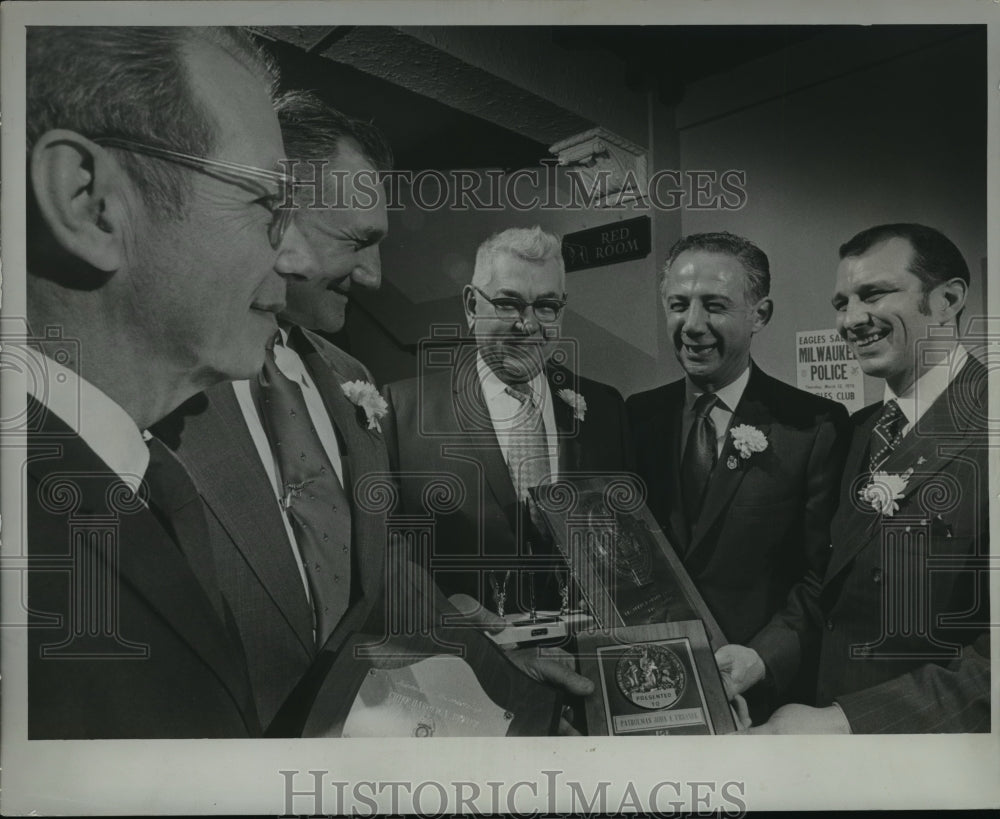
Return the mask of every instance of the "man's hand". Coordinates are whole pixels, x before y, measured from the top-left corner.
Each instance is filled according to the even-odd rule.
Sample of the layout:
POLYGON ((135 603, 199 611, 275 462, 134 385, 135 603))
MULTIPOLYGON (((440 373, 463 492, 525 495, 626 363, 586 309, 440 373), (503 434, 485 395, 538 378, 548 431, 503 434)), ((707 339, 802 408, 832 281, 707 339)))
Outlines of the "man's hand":
POLYGON ((746 733, 751 726, 752 722, 749 712, 747 703, 743 697, 737 694, 731 699, 730 704, 731 711, 738 733, 746 733))
POLYGON ((494 634, 503 630, 507 625, 506 621, 497 614, 487 609, 477 599, 465 594, 454 594, 448 600, 460 614, 447 614, 446 624, 450 626, 471 626, 478 627, 487 633, 494 634))
POLYGON ((774 712, 768 722, 756 727, 749 728, 748 734, 851 734, 850 724, 838 704, 823 708, 817 708, 793 703, 781 707, 774 712))
POLYGON ((744 646, 733 644, 727 644, 716 651, 715 657, 724 685, 727 698, 731 700, 737 695, 742 693, 764 678, 765 674, 765 666, 759 655, 754 649, 744 646))
POLYGON ((572 655, 560 649, 529 647, 514 649, 507 652, 509 659, 530 677, 537 681, 546 683, 565 690, 569 694, 580 696, 587 696, 593 692, 594 688, 592 681, 574 671, 575 663, 572 655))

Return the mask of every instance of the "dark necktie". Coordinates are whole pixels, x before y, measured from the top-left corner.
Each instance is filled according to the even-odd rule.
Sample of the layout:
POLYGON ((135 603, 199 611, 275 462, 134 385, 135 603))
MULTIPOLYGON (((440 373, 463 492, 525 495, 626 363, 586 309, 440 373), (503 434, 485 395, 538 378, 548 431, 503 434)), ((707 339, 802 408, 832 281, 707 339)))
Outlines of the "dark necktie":
POLYGON ((715 394, 705 393, 698 397, 694 404, 693 410, 695 417, 689 433, 682 463, 682 480, 681 485, 684 508, 688 526, 692 528, 699 515, 708 480, 717 459, 717 433, 715 425, 710 416, 710 412, 719 401, 715 394))
POLYGON ((873 473, 879 470, 883 466, 899 443, 902 437, 902 430, 905 422, 905 418, 895 399, 886 402, 872 432, 869 445, 870 458, 869 463, 869 471, 873 473))
POLYGON ((278 468, 282 507, 288 515, 304 567, 315 612, 315 638, 318 646, 322 646, 347 609, 350 596, 351 559, 351 516, 347 498, 313 425, 300 387, 285 376, 276 365, 272 351, 268 352, 259 380, 259 394, 262 419, 278 468))
POLYGON ((216 577, 214 560, 211 553, 204 509, 199 493, 188 472, 173 452, 155 436, 146 441, 150 454, 150 461, 144 477, 149 493, 148 501, 150 510, 167 530, 186 559, 222 619, 227 619, 216 577))

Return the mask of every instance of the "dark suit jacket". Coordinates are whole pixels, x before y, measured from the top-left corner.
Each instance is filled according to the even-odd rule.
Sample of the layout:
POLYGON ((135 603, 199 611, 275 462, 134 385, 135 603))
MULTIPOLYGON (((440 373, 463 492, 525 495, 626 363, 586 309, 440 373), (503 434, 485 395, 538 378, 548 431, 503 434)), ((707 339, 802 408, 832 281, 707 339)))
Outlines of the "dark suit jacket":
MULTIPOLYGON (((312 613, 271 485, 229 383, 207 390, 205 405, 196 413, 173 418, 176 451, 196 481, 207 508, 210 537, 222 590, 230 603, 246 649, 254 695, 263 725, 267 726, 317 655, 312 634, 312 613)), ((338 433, 348 498, 365 475, 388 472, 388 464, 381 434, 368 428, 363 413, 345 397, 340 385, 351 380, 371 380, 362 364, 308 330, 305 334, 316 350, 303 356, 338 433)), ((373 504, 352 503, 352 591, 350 608, 330 638, 330 646, 338 645, 364 618, 374 598, 380 594, 385 546, 384 517, 373 504)))
POLYGON ((756 633, 782 605, 793 583, 810 567, 824 566, 828 553, 830 519, 834 511, 842 464, 847 413, 841 405, 792 387, 769 376, 753 365, 750 378, 729 427, 751 424, 765 434, 769 447, 745 460, 738 455, 729 434, 710 480, 698 521, 685 521, 680 486, 682 418, 685 396, 684 379, 631 397, 627 403, 638 471, 648 488, 648 503, 729 641, 744 642, 756 633), (729 468, 730 458, 736 457, 736 469, 729 468))
POLYGON ((841 490, 841 503, 832 525, 832 553, 825 575, 808 577, 791 592, 789 603, 752 643, 765 661, 774 684, 780 688, 801 661, 803 649, 820 642, 816 705, 841 704, 854 732, 989 731, 988 574, 987 376, 983 364, 972 358, 891 455, 882 470, 897 475, 913 469, 895 514, 883 517, 857 497, 867 480, 868 443, 882 404, 869 407, 852 416, 853 435, 841 490))
MULTIPOLYGON (((210 562, 205 541, 184 543, 185 552, 156 516, 140 502, 80 438, 49 412, 40 433, 29 437, 26 491, 29 563, 28 602, 30 609, 28 691, 30 739, 244 737, 260 735, 243 653, 234 631, 228 629, 210 595, 220 602, 209 572, 200 571, 210 562), (115 606, 101 628, 79 617, 80 608, 115 606)), ((45 412, 31 398, 32 412, 45 412)))
MULTIPOLYGON (((548 565, 559 565, 562 559, 554 558, 544 535, 536 531, 518 499, 484 400, 476 368, 476 356, 468 350, 456 355, 455 366, 422 377, 386 385, 385 394, 390 406, 385 432, 393 469, 399 472, 401 497, 400 509, 404 514, 432 516, 434 523, 431 566, 435 583, 448 594, 465 593, 487 603, 493 596, 484 577, 491 567, 502 573, 511 566, 523 568, 519 595, 522 607, 527 609, 526 566, 545 565, 546 557, 533 562, 517 560, 524 550, 518 544, 530 539, 534 553, 548 554, 548 565), (427 489, 435 484, 443 488, 437 497, 427 489)), ((613 387, 577 376, 565 369, 549 365, 546 372, 553 399, 553 409, 559 437, 558 462, 560 476, 632 471, 624 402, 613 387), (574 418, 573 409, 555 393, 567 387, 582 395, 588 404, 583 421, 574 418)), ((538 608, 558 605, 558 595, 548 590, 538 608)))

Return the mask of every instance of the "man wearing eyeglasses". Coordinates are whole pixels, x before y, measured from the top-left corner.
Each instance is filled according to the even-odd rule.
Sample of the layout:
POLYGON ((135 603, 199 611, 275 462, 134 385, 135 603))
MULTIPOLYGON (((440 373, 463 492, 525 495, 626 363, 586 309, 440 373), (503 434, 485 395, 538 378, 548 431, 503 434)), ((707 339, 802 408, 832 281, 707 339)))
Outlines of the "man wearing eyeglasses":
MULTIPOLYGON (((374 397, 378 396, 365 366, 314 331, 333 333, 343 329, 348 296, 354 287, 377 289, 381 279, 379 244, 388 232, 384 197, 364 197, 368 207, 350 205, 363 185, 371 191, 376 172, 392 167, 391 149, 376 127, 344 115, 308 91, 283 94, 277 105, 285 143, 300 181, 296 221, 307 242, 297 274, 289 278, 287 306, 280 316, 280 330, 260 375, 249 380, 216 386, 157 426, 195 478, 210 513, 208 529, 223 591, 232 604, 234 619, 246 648, 254 696, 262 723, 271 735, 297 735, 304 725, 309 734, 326 734, 337 719, 325 720, 329 710, 349 706, 353 698, 351 663, 341 664, 343 643, 358 632, 383 634, 389 594, 401 595, 396 585, 387 591, 386 515, 357 499, 367 479, 386 479, 389 467, 384 437, 348 395, 347 385, 367 384, 374 397), (338 192, 311 190, 314 178, 338 192), (314 204, 336 200, 341 204, 331 207, 314 204)), ((517 675, 495 645, 466 628, 462 638, 487 644, 472 649, 486 665, 517 675)), ((565 682, 570 675, 561 664, 523 661, 534 678, 565 682)), ((417 580, 416 592, 435 599, 437 590, 417 580)), ((410 640, 404 649, 417 650, 410 640)))
POLYGON ((467 594, 501 614, 560 608, 568 579, 540 519, 528 503, 531 488, 569 473, 581 471, 623 471, 629 465, 624 403, 615 388, 580 377, 553 359, 556 350, 565 302, 565 272, 559 238, 538 228, 510 228, 487 239, 478 249, 472 282, 463 289, 464 314, 474 343, 454 351, 452 367, 425 370, 421 378, 390 384, 385 391, 390 408, 386 434, 393 466, 401 472, 401 508, 405 514, 434 514, 436 525, 431 561, 435 581, 449 594, 467 594), (460 484, 456 503, 429 510, 425 498, 436 477, 460 484))
POLYGON ((249 379, 210 388, 197 405, 184 406, 158 426, 194 477, 209 509, 209 532, 223 590, 233 604, 234 619, 244 642, 259 715, 266 729, 335 630, 339 636, 359 624, 360 602, 375 593, 382 579, 383 521, 352 503, 354 486, 366 473, 388 470, 384 444, 360 419, 342 384, 372 380, 364 366, 313 331, 337 332, 343 328, 349 294, 354 287, 377 289, 381 279, 379 244, 387 233, 386 203, 380 196, 366 208, 349 208, 359 173, 372 184, 377 171, 391 168, 393 154, 376 127, 346 116, 307 91, 282 94, 277 106, 286 148, 302 184, 296 195, 296 224, 305 239, 293 276, 289 277, 287 300, 263 370, 249 379), (337 199, 337 207, 310 206, 337 199))
POLYGON ((278 170, 284 151, 269 92, 276 78, 246 34, 230 29, 34 27, 27 31, 28 319, 35 337, 24 350, 35 379, 30 385, 26 499, 29 554, 28 735, 32 739, 256 736, 260 733, 243 650, 205 538, 205 513, 188 473, 146 429, 206 386, 257 373, 286 296, 283 276, 295 273, 299 235, 280 206, 285 178, 278 170))

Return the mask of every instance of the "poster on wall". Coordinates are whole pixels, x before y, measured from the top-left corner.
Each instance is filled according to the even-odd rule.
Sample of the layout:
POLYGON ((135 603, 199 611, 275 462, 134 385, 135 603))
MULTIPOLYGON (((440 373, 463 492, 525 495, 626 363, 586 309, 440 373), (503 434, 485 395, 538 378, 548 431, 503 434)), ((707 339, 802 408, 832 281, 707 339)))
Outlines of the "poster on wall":
POLYGON ((801 331, 796 333, 796 362, 797 386, 801 389, 842 403, 851 414, 864 406, 864 391, 863 374, 853 352, 837 331, 832 330, 801 331))

